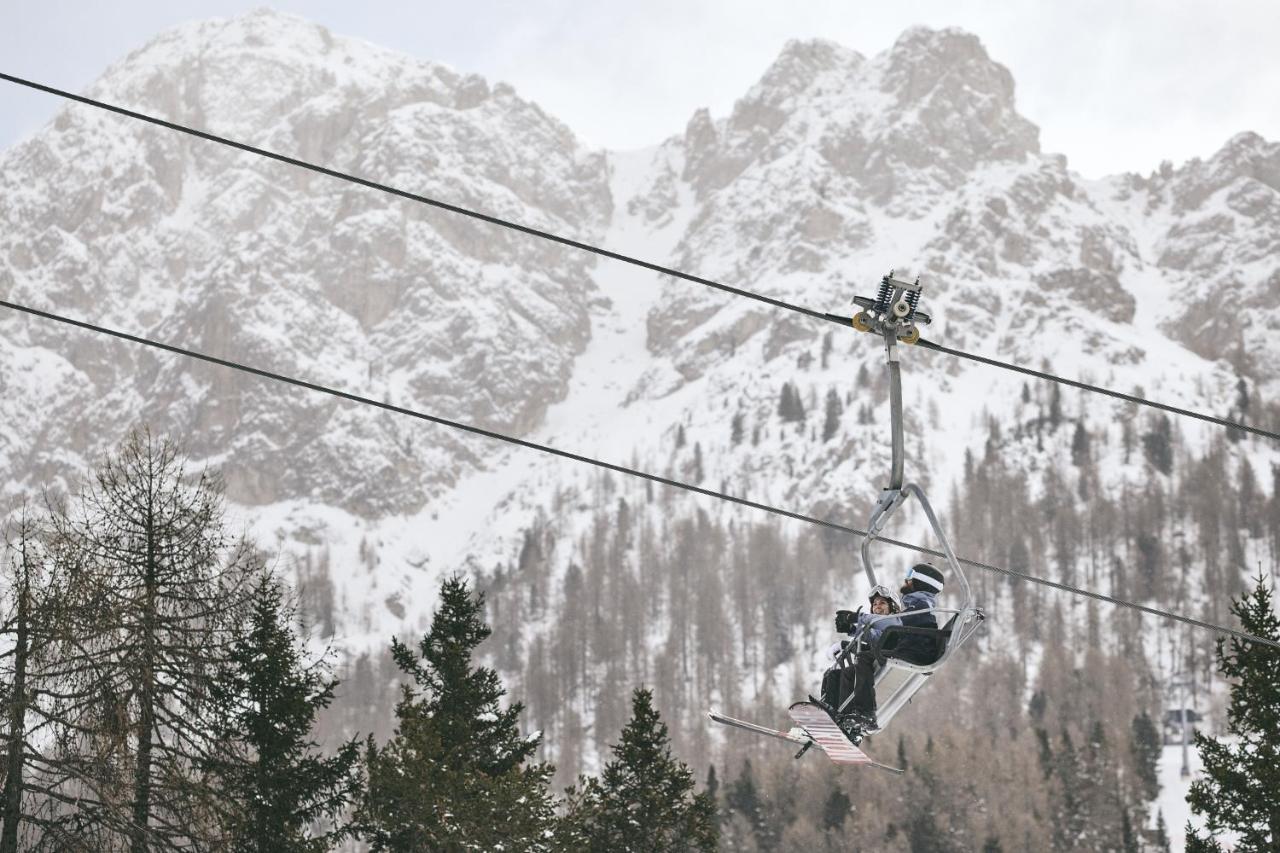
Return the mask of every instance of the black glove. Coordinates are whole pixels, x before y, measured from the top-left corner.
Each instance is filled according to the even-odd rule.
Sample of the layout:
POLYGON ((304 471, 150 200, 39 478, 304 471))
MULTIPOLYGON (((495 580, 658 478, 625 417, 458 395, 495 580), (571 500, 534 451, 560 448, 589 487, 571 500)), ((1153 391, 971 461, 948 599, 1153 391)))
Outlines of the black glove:
POLYGON ((857 614, 861 612, 861 606, 858 611, 838 610, 835 617, 835 628, 838 633, 849 634, 853 632, 857 623, 857 614))

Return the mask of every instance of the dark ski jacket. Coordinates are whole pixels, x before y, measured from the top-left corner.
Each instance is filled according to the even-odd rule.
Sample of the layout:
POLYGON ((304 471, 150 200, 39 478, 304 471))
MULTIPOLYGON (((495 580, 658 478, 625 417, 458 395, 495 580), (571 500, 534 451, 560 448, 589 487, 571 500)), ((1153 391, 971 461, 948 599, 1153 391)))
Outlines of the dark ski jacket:
MULTIPOLYGON (((925 613, 913 614, 912 612, 936 607, 936 593, 929 591, 917 591, 906 594, 903 598, 903 609, 900 615, 902 625, 910 627, 938 628, 938 623, 934 613, 925 613)), ((941 652, 935 638, 915 635, 900 635, 893 648, 895 656, 920 658, 920 662, 932 662, 941 652)))

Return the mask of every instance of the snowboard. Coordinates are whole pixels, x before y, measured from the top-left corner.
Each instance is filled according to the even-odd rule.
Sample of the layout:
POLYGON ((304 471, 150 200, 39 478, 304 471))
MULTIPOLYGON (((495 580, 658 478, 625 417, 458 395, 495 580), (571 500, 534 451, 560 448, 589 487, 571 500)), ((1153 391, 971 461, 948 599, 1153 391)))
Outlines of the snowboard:
POLYGON ((826 708, 813 702, 799 702, 790 706, 788 713, 792 720, 807 733, 835 764, 849 766, 868 766, 900 775, 905 771, 875 761, 853 743, 832 717, 826 708))

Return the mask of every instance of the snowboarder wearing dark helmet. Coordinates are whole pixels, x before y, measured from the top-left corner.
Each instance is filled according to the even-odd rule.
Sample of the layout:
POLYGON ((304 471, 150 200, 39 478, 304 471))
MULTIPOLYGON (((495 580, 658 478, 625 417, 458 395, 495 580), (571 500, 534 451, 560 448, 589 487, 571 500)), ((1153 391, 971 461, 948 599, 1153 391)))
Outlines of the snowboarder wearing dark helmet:
MULTIPOLYGON (((874 675, 877 654, 864 647, 855 654, 854 665, 841 669, 840 704, 830 702, 844 729, 858 733, 877 729, 874 675), (852 693, 852 701, 845 699, 852 693)), ((920 563, 908 570, 900 591, 903 595, 900 623, 905 627, 937 629, 938 624, 932 609, 937 606, 936 599, 944 585, 942 572, 930 564, 920 563)), ((916 634, 902 634, 891 638, 896 642, 885 643, 880 652, 883 657, 897 659, 916 664, 934 663, 941 651, 935 638, 916 634)))

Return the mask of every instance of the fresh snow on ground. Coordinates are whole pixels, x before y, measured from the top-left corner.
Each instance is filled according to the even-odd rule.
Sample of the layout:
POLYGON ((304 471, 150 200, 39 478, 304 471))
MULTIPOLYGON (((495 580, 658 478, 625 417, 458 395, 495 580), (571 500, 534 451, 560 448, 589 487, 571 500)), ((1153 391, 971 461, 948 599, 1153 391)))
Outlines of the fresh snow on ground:
POLYGON ((1186 779, 1180 774, 1183 764, 1180 744, 1164 745, 1158 768, 1160 793, 1152 809, 1150 825, 1154 828, 1158 812, 1163 814, 1173 853, 1181 853, 1185 848, 1185 826, 1189 819, 1196 828, 1202 828, 1204 824, 1200 816, 1193 816, 1186 800, 1190 785, 1201 775, 1203 770, 1199 755, 1193 745, 1188 745, 1188 762, 1190 774, 1186 779))

